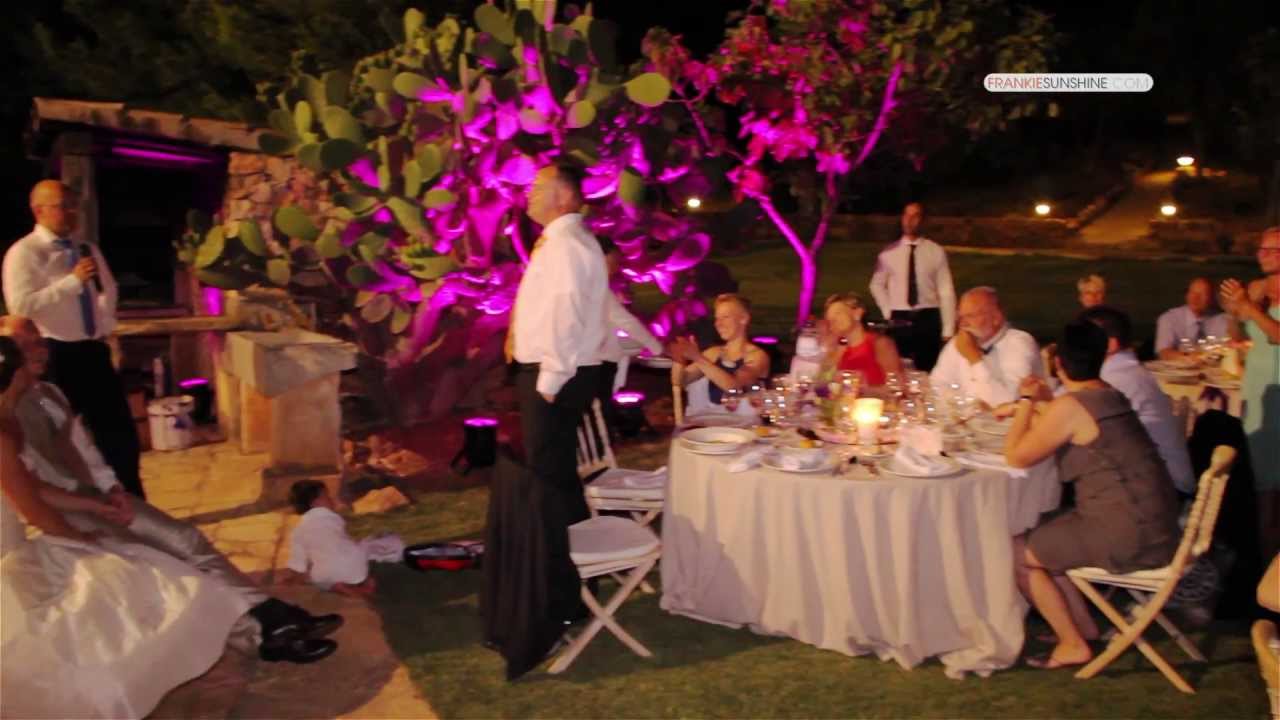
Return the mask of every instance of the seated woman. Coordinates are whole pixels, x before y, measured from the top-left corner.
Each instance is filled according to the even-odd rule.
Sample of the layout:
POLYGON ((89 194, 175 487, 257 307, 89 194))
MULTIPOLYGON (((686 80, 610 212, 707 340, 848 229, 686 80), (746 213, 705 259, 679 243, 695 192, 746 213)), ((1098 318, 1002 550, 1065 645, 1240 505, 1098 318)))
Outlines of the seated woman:
POLYGON ((824 344, 828 349, 827 365, 838 371, 854 371, 862 373, 865 384, 873 386, 883 385, 889 372, 902 372, 901 359, 892 338, 868 330, 863 323, 865 308, 857 293, 849 292, 828 296, 824 308, 824 317, 826 325, 826 335, 824 344))
POLYGON ((1104 330, 1086 321, 1065 326, 1055 362, 1056 372, 1067 392, 1053 399, 1042 379, 1024 379, 1005 446, 1005 460, 1013 468, 1025 468, 1055 454, 1062 482, 1076 482, 1076 507, 1057 515, 1014 541, 1020 588, 1052 628, 1058 642, 1047 658, 1027 661, 1035 667, 1055 668, 1086 663, 1094 656, 1085 638, 1097 632, 1082 599, 1062 574, 1074 567, 1099 567, 1116 574, 1165 566, 1172 558, 1181 537, 1177 523, 1178 500, 1164 462, 1125 396, 1099 379, 1109 340, 1104 330))
POLYGON ((246 602, 194 568, 147 546, 119 543, 80 532, 69 525, 57 508, 93 512, 108 518, 118 511, 107 503, 70 493, 35 480, 21 461, 22 435, 13 412, 16 400, 31 380, 15 341, 0 336, 0 541, 0 615, 3 619, 0 653, 6 660, 0 665, 0 717, 140 718, 150 713, 169 690, 207 671, 222 655, 232 624, 248 609, 246 602), (8 503, 44 534, 27 541, 25 527, 8 503))
MULTIPOLYGON (((769 354, 747 340, 750 317, 750 302, 735 294, 723 294, 716 297, 713 305, 716 332, 724 343, 701 350, 691 337, 677 338, 672 342, 671 353, 675 362, 672 368, 672 382, 674 386, 689 385, 688 414, 717 410, 726 390, 747 388, 759 379, 768 376, 770 365, 769 354)), ((754 413, 748 403, 742 402, 736 412, 746 415, 754 413)))

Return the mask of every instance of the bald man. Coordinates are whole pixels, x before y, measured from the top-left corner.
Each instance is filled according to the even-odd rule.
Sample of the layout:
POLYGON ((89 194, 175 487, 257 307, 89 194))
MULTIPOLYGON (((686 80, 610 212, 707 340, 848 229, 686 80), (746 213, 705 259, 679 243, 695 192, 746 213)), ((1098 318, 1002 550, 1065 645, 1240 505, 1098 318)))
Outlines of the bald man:
POLYGON ((1185 354, 1178 349, 1179 341, 1184 340, 1194 341, 1212 336, 1224 339, 1229 337, 1231 330, 1231 320, 1229 315, 1220 311, 1214 304, 1214 286, 1207 277, 1196 277, 1189 283, 1185 296, 1185 304, 1162 313, 1157 320, 1155 351, 1162 360, 1173 360, 1181 357, 1185 354))
POLYGON ((48 379, 59 387, 92 434, 95 443, 125 490, 145 498, 139 472, 140 444, 120 377, 112 364, 110 350, 105 341, 116 327, 117 285, 98 247, 72 238, 79 226, 78 199, 70 189, 54 179, 37 182, 30 194, 30 207, 36 223, 32 232, 12 245, 3 260, 3 293, 8 312, 31 319, 49 342, 50 358, 48 379))
POLYGON ((1011 327, 1007 321, 995 289, 990 287, 977 287, 961 296, 958 308, 958 332, 943 349, 930 376, 932 385, 941 389, 955 383, 965 393, 992 407, 1013 401, 1019 397, 1019 384, 1026 377, 1044 375, 1037 342, 1029 333, 1011 327))

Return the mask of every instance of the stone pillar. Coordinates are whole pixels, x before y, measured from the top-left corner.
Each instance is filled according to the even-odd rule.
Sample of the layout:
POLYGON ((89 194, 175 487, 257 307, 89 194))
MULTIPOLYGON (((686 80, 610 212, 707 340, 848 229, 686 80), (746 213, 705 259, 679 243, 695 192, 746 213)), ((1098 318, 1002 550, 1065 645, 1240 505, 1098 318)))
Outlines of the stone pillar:
POLYGON ((335 372, 312 380, 273 399, 271 410, 270 450, 273 466, 285 467, 334 469, 340 465, 340 445, 333 441, 341 436, 341 416, 338 392, 339 376, 335 372))

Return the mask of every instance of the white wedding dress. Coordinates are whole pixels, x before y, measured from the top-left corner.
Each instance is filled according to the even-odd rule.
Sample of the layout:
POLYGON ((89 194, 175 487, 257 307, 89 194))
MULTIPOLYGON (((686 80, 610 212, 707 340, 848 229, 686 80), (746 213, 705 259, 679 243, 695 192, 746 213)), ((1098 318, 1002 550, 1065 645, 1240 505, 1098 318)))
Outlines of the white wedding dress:
POLYGON ((0 718, 140 718, 151 712, 169 690, 207 671, 222 655, 231 626, 248 608, 245 601, 191 566, 149 547, 106 540, 99 547, 45 535, 26 540, 24 524, 0 497, 0 718))

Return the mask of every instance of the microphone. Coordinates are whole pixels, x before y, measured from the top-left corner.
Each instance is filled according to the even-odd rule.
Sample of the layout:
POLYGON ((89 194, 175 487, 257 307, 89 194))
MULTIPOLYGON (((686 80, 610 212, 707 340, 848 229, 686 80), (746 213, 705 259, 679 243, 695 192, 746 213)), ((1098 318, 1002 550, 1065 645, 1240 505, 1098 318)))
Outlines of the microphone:
MULTIPOLYGON (((82 243, 80 246, 79 251, 81 257, 95 258, 88 243, 82 243)), ((103 291, 103 286, 101 278, 99 274, 95 274, 93 277, 93 281, 97 292, 102 293, 103 291)))

